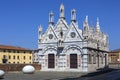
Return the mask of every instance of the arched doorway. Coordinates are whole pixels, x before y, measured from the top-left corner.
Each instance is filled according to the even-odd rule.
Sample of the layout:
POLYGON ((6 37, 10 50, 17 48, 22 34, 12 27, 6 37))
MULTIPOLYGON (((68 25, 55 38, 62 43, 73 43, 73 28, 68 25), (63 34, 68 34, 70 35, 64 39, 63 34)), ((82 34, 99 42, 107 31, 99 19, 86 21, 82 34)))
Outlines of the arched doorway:
POLYGON ((48 54, 48 68, 55 68, 55 55, 53 54, 48 54))
POLYGON ((71 45, 67 47, 64 51, 64 54, 65 52, 68 56, 67 57, 67 67, 69 67, 71 69, 76 69, 80 67, 81 64, 82 66, 81 59, 82 61, 81 57, 82 51, 80 47, 76 45, 71 45))
POLYGON ((78 67, 77 64, 78 66, 77 59, 77 54, 70 54, 70 68, 77 68, 78 67))

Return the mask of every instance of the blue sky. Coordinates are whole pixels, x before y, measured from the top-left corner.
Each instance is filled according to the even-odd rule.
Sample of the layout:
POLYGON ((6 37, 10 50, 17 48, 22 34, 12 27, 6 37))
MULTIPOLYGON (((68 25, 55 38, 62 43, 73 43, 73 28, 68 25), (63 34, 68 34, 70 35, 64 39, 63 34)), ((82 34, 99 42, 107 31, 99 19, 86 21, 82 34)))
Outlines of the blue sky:
POLYGON ((48 15, 51 10, 53 11, 54 15, 55 23, 56 23, 59 17, 59 8, 61 3, 63 3, 65 7, 65 14, 66 20, 70 25, 70 21, 71 9, 76 9, 77 15, 77 20, 80 28, 82 29, 82 24, 84 20, 86 15, 90 16, 89 17, 89 23, 92 24, 96 25, 96 18, 99 17, 100 24, 101 28, 101 30, 109 35, 109 39, 110 49, 115 49, 120 48, 120 36, 119 38, 120 32, 120 0, 0 0, 0 44, 18 46, 23 47, 31 49, 35 49, 37 48, 38 30, 38 26, 41 24, 43 27, 44 32, 48 26, 48 15))

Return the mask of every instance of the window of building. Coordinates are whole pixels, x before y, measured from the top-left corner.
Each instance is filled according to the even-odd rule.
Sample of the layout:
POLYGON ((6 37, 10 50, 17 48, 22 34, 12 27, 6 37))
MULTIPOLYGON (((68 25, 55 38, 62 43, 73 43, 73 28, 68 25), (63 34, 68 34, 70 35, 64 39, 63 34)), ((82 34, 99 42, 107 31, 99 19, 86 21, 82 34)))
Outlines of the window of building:
POLYGON ((17 59, 19 59, 19 56, 17 56, 17 59))
POLYGON ((101 56, 101 64, 103 64, 103 56, 101 56))
POLYGON ((96 56, 94 54, 93 59, 93 64, 96 64, 96 56))
POLYGON ((11 59, 11 56, 9 54, 9 59, 11 59))
POLYGON ((3 52, 3 50, 0 50, 0 52, 3 52))
POLYGON ((29 52, 32 53, 32 51, 29 52))
POLYGON ((6 59, 6 55, 3 55, 3 59, 6 59))
POLYGON ((16 53, 16 50, 13 50, 13 53, 16 53))
POLYGON ((17 62, 18 64, 20 63, 18 62, 17 62))
POLYGON ((11 63, 10 61, 9 63, 11 63))
POLYGON ((3 50, 3 52, 6 52, 6 50, 3 50))
POLYGON ((25 65, 25 62, 24 63, 25 65))
POLYGON ((6 55, 3 55, 2 63, 7 63, 6 55))
POLYGON ((26 53, 26 51, 23 52, 26 53))
POLYGON ((117 61, 117 56, 116 55, 112 55, 111 57, 111 61, 112 63, 116 63, 117 61))
POLYGON ((92 62, 92 55, 90 53, 88 56, 88 63, 91 64, 92 62))
POLYGON ((11 53, 11 50, 8 50, 9 53, 11 53))
POLYGON ((29 58, 31 61, 31 56, 29 58))
POLYGON ((14 61, 13 63, 15 63, 14 61))
POLYGON ((18 54, 20 51, 17 51, 18 54))
POLYGON ((24 55, 23 59, 25 60, 26 57, 24 55))
POLYGON ((15 59, 15 56, 13 56, 13 59, 15 59))

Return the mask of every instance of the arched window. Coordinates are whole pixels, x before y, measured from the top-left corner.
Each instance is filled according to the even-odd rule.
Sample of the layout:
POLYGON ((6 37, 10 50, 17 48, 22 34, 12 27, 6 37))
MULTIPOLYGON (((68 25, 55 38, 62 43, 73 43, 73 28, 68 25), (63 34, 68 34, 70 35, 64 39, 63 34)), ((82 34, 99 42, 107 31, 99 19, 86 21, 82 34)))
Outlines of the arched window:
POLYGON ((62 39, 63 36, 63 32, 61 30, 60 35, 62 39))
POLYGON ((92 64, 92 55, 90 54, 88 54, 88 63, 91 64, 92 64))
POLYGON ((96 64, 96 55, 93 55, 93 64, 96 64))

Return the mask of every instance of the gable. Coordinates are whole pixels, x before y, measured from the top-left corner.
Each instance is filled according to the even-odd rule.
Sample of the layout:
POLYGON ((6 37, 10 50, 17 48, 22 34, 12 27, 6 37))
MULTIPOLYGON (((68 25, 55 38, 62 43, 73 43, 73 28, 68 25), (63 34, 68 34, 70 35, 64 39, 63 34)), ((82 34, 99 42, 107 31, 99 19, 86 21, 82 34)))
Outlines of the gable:
POLYGON ((63 31, 64 30, 66 30, 70 27, 66 24, 68 23, 63 19, 59 19, 54 29, 55 31, 59 31, 62 26, 63 31))
POLYGON ((66 34, 67 29, 68 31, 69 26, 68 26, 66 21, 63 19, 59 19, 54 29, 55 33, 58 38, 60 37, 60 33, 62 30, 63 34, 63 38, 64 38, 64 34, 66 34))
POLYGON ((49 25, 49 26, 43 37, 43 43, 56 42, 57 41, 57 37, 55 33, 52 25, 49 25))
POLYGON ((82 41, 83 39, 82 34, 82 30, 79 29, 76 24, 72 22, 70 25, 70 27, 66 34, 64 35, 66 35, 64 40, 65 42, 70 41, 82 41))

